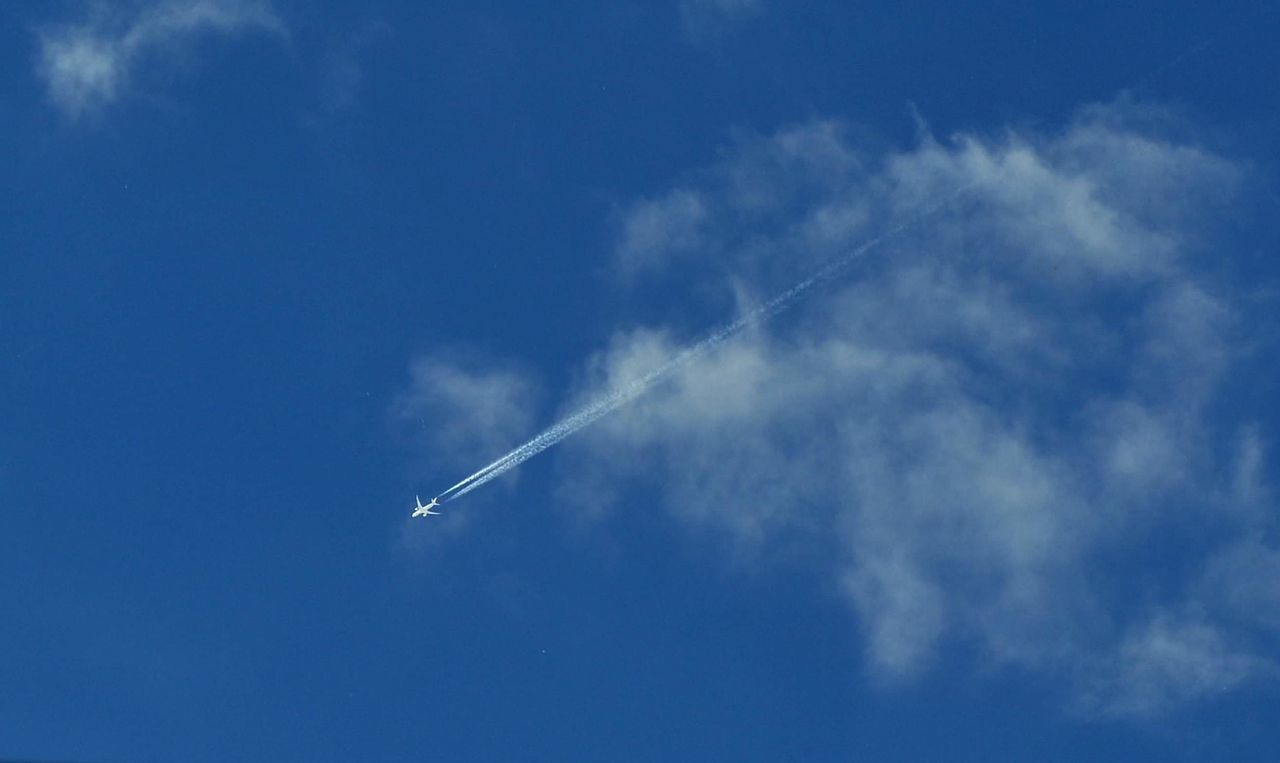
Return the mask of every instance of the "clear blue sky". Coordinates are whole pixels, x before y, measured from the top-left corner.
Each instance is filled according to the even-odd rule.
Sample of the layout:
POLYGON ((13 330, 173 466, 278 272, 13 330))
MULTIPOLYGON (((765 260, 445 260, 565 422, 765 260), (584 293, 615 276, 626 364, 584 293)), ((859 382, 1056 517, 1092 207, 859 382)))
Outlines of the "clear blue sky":
POLYGON ((1280 520, 1277 505, 1280 111, 1275 3, 1063 2, 781 2, 777 0, 449 4, 307 0, 7 3, 0 12, 0 720, 0 758, 47 760, 1271 760, 1280 746, 1280 520), (783 315, 679 369, 645 397, 428 519, 408 519, 415 493, 428 497, 829 261, 888 230, 897 231, 783 315))

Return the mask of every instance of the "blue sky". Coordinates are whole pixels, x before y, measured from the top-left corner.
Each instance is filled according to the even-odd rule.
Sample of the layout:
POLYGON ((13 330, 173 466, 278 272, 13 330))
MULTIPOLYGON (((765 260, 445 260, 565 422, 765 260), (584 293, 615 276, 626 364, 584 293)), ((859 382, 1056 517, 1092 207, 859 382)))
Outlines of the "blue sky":
POLYGON ((442 4, 308 0, 73 0, 5 5, 0 39, 0 558, 0 757, 39 760, 634 759, 1270 760, 1280 668, 1280 532, 1275 491, 1280 97, 1274 4, 877 2, 785 4, 771 0, 442 4), (414 495, 432 496, 582 405, 628 383, 828 262, 889 231, 883 241, 788 310, 674 371, 645 396, 425 521, 408 519, 414 495))

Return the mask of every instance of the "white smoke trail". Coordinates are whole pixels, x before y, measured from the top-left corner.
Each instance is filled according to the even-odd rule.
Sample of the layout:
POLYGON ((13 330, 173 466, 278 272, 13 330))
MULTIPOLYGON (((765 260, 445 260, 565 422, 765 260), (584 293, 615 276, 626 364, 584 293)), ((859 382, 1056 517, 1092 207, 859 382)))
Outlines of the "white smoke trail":
POLYGON ((912 227, 925 217, 935 212, 974 185, 970 183, 949 195, 943 200, 919 212, 910 220, 899 224, 830 262, 812 275, 736 320, 718 329, 697 343, 680 352, 666 363, 562 420, 515 449, 440 494, 442 502, 460 497, 509 471, 605 415, 637 398, 670 372, 703 355, 747 327, 761 323, 788 308, 808 290, 832 278, 861 255, 912 227))

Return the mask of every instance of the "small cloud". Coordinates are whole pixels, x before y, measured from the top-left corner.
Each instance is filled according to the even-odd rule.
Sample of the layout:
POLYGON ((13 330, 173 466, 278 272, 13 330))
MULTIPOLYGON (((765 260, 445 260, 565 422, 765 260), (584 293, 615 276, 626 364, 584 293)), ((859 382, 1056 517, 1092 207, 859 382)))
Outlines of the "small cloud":
POLYGON ((1273 547, 1256 538, 1249 538, 1225 549, 1208 564, 1201 585, 1201 598, 1205 604, 1233 620, 1274 636, 1280 633, 1280 588, 1276 583, 1280 578, 1280 548, 1273 547))
MULTIPOLYGON (((537 387, 527 374, 508 365, 498 365, 473 357, 428 356, 419 359, 411 366, 411 380, 393 402, 389 413, 397 427, 409 434, 419 447, 420 465, 413 467, 413 479, 425 481, 421 496, 423 501, 504 452, 531 433, 539 397, 537 387)), ((450 505, 429 520, 412 520, 405 510, 396 547, 411 554, 436 553, 449 545, 452 540, 475 529, 477 518, 472 512, 456 511, 450 505)), ((501 479, 508 487, 514 484, 514 472, 501 479)))
POLYGON ((78 119, 99 111, 123 96, 136 69, 148 56, 171 56, 183 45, 205 33, 231 34, 253 29, 283 34, 284 26, 265 0, 169 0, 147 6, 129 18, 105 6, 92 6, 89 18, 79 23, 50 27, 40 33, 40 49, 37 70, 47 87, 50 100, 69 119, 78 119))
POLYGON ((1192 620, 1183 622, 1166 618, 1153 621, 1129 634, 1118 649, 1113 671, 1104 671, 1115 684, 1102 690, 1106 700, 1101 709, 1109 715, 1138 718, 1160 716, 1181 705, 1228 692, 1249 680, 1263 676, 1274 678, 1276 673, 1274 665, 1230 645, 1221 630, 1207 623, 1192 620))
POLYGON ((423 444, 435 465, 430 471, 436 478, 451 476, 438 467, 443 464, 449 470, 473 467, 507 451, 513 443, 527 436, 532 426, 538 396, 535 385, 522 373, 511 368, 495 367, 477 362, 463 363, 440 357, 418 359, 411 369, 412 381, 393 403, 392 414, 403 423, 417 426, 423 434, 423 444))
POLYGON ((845 577, 845 589, 867 625, 866 643, 869 663, 874 675, 882 680, 892 681, 916 675, 929 661, 945 628, 945 592, 937 583, 921 578, 918 564, 904 562, 900 555, 888 553, 881 557, 867 562, 845 577))
POLYGON ((733 252, 756 253, 760 260, 774 260, 773 253, 758 248, 782 228, 794 228, 796 249, 816 258, 828 255, 868 228, 869 207, 862 196, 839 192, 854 186, 865 171, 860 154, 849 145, 846 127, 835 121, 826 120, 790 127, 766 138, 744 131, 736 131, 731 156, 692 177, 693 182, 629 205, 620 216, 614 256, 620 274, 627 277, 657 275, 673 265, 718 259, 733 252), (796 214, 809 213, 797 225, 796 214))
POLYGON ((689 39, 699 41, 717 38, 748 20, 762 15, 765 9, 762 0, 680 0, 679 11, 682 30, 689 39))
POLYGON ((390 35, 393 27, 383 21, 373 21, 362 26, 335 52, 330 55, 322 83, 322 95, 324 108, 330 112, 342 111, 356 105, 364 81, 364 67, 360 58, 367 47, 390 35))
POLYGON ((634 205, 625 216, 616 253, 621 270, 628 275, 654 267, 673 256, 690 253, 698 247, 701 239, 699 227, 708 214, 699 194, 685 190, 676 190, 657 199, 643 201, 634 205))

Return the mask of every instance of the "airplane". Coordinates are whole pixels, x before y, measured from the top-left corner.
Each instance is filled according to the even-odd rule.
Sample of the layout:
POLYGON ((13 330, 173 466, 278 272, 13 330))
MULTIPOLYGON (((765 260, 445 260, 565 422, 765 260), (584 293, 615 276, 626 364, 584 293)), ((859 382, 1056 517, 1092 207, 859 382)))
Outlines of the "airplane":
POLYGON ((430 509, 439 505, 438 497, 434 498, 426 505, 421 504, 420 498, 415 496, 417 506, 411 517, 416 517, 430 515, 439 515, 441 512, 432 512, 430 509))

